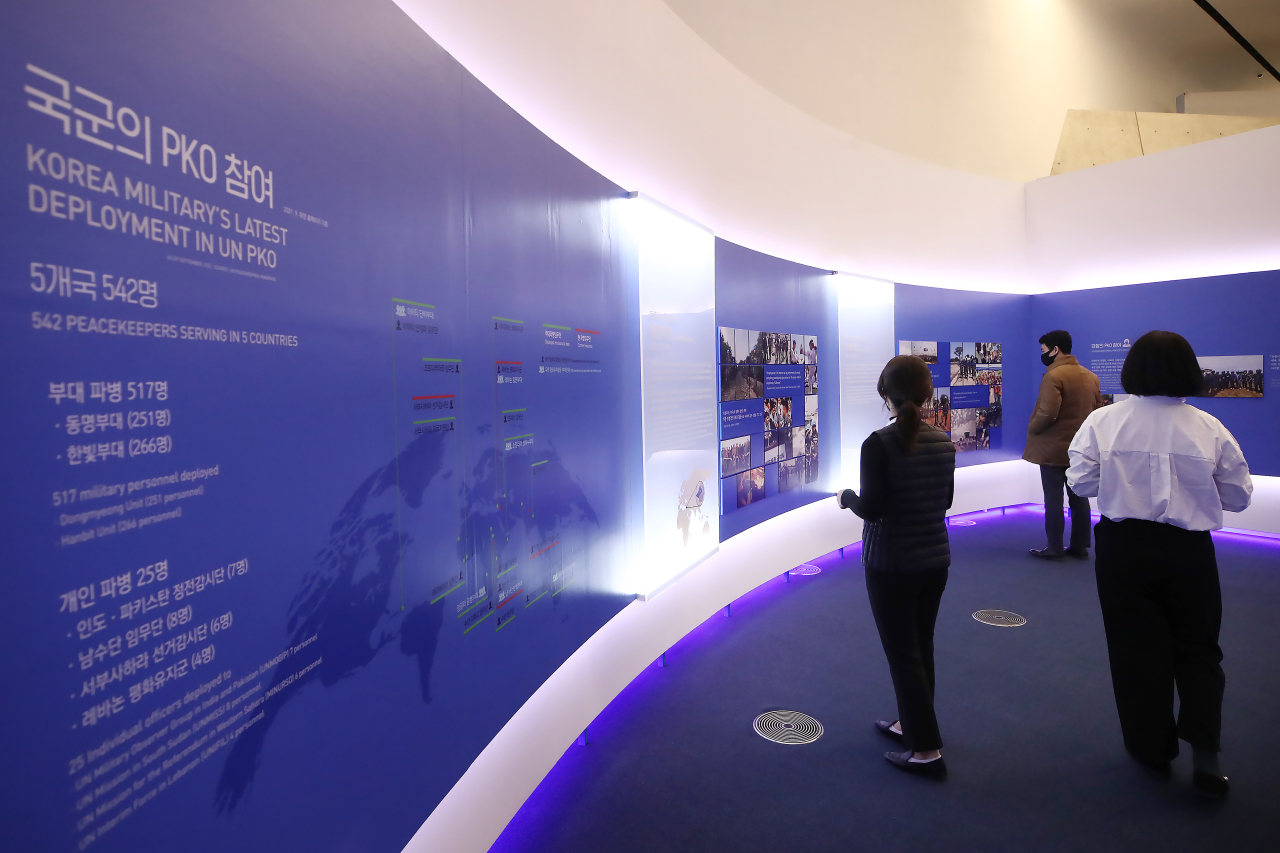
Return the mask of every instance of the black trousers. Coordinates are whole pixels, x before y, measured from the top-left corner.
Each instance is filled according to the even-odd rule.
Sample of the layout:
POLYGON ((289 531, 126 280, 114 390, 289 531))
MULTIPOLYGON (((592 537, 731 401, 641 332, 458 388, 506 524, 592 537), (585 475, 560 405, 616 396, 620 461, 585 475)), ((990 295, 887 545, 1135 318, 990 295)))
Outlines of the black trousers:
POLYGON ((1104 517, 1097 526, 1095 569, 1107 640, 1114 692, 1126 749, 1148 762, 1170 760, 1178 754, 1179 737, 1197 748, 1217 752, 1220 748, 1221 708, 1225 683, 1218 640, 1221 623, 1221 594, 1214 546, 1209 531, 1189 531, 1166 524, 1142 520, 1113 521, 1104 517), (1175 684, 1181 703, 1176 722, 1173 711, 1175 684))
POLYGON ((927 752, 943 746, 933 705, 935 684, 933 639, 937 613, 950 570, 941 569, 922 572, 895 572, 866 570, 866 581, 871 608, 888 662, 897 700, 898 714, 906 745, 914 751, 927 752))
POLYGON ((1045 508, 1045 526, 1048 550, 1057 553, 1062 553, 1065 524, 1063 514, 1063 492, 1065 488, 1070 509, 1071 521, 1071 549, 1088 549, 1090 542, 1090 508, 1088 499, 1075 494, 1067 484, 1066 476, 1067 467, 1041 464, 1040 469, 1045 508))

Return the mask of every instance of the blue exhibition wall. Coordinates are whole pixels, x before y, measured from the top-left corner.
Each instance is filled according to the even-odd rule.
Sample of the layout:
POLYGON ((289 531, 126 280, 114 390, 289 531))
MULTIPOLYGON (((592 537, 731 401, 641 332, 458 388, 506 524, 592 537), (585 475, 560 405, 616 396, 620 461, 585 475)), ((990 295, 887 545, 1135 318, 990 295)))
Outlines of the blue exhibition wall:
POLYGON ((619 225, 623 192, 557 147, 472 78, 388 0, 235 0, 197 7, 154 0, 14 2, 0 12, 4 99, 0 214, 4 227, 0 392, 8 403, 0 440, 1 554, 9 611, 1 624, 5 808, 0 833, 10 850, 398 850, 520 704, 589 636, 630 601, 615 575, 639 499, 639 421, 635 254, 619 225))
POLYGON ((831 483, 840 470, 838 316, 837 294, 829 271, 812 268, 756 252, 717 238, 715 242, 715 277, 721 454, 720 471, 721 542, 763 521, 834 493, 831 483))
POLYGON ((1053 328, 1064 328, 1073 335, 1073 348, 1081 363, 1098 373, 1105 393, 1124 393, 1118 381, 1128 343, 1153 329, 1176 331, 1188 339, 1207 368, 1221 358, 1263 369, 1267 380, 1263 396, 1229 396, 1195 399, 1192 403, 1219 418, 1238 439, 1254 474, 1280 476, 1280 447, 1274 438, 1280 419, 1280 328, 1273 319, 1280 308, 1280 271, 1263 272, 1040 295, 1033 298, 1032 327, 1036 337, 1053 328))
POLYGON ((1020 458, 1025 447, 1026 427, 1034 403, 1043 368, 1038 361, 1037 335, 1030 334, 1032 296, 986 293, 899 284, 895 286, 894 325, 901 353, 903 342, 931 343, 939 364, 933 368, 935 391, 955 400, 948 418, 938 406, 940 426, 951 431, 960 451, 957 456, 958 467, 1020 458), (965 415, 980 425, 983 418, 992 418, 995 425, 989 429, 989 447, 979 448, 965 441, 965 415), (996 352, 996 364, 987 364, 983 353, 982 343, 996 352))

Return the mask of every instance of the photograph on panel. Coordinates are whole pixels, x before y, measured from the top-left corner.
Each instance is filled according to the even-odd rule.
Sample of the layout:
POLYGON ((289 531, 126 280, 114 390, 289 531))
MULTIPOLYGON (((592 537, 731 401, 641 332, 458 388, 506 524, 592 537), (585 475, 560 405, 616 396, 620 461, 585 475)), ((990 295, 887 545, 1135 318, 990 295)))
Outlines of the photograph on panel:
POLYGON ((760 364, 773 364, 774 355, 773 351, 774 343, 774 337, 773 333, 763 331, 756 333, 756 343, 753 348, 752 355, 758 358, 760 364))
POLYGON ((975 346, 978 364, 985 366, 1002 365, 1002 359, 1001 344, 998 342, 977 342, 975 346))
POLYGON ((750 357, 755 361, 761 364, 773 364, 773 337, 772 333, 760 331, 753 333, 753 345, 750 357))
POLYGON ((952 423, 951 436, 957 452, 965 452, 977 449, 977 409, 973 408, 953 409, 950 414, 952 423))
POLYGON ((805 357, 805 336, 792 334, 789 364, 803 364, 805 357))
POLYGON ((1262 398, 1264 395, 1264 357, 1260 355, 1242 355, 1238 356, 1221 356, 1197 357, 1204 379, 1203 396, 1212 397, 1262 398))
POLYGON ((762 364, 766 363, 765 354, 767 347, 764 341, 768 334, 754 330, 748 330, 746 333, 745 362, 753 364, 762 364))
POLYGON ((737 507, 741 508, 765 498, 765 471, 764 467, 759 467, 737 474, 737 507))
POLYGON ((817 483, 819 472, 819 453, 817 425, 810 429, 806 427, 807 439, 806 455, 803 457, 805 470, 805 483, 817 483))
POLYGON ((720 364, 737 364, 745 362, 747 353, 745 348, 747 337, 745 331, 728 327, 720 327, 720 364))
POLYGON ((971 342, 952 343, 951 360, 951 386, 976 385, 976 372, 977 364, 975 343, 971 342))
POLYGON ((922 359, 927 364, 938 364, 938 342, 934 341, 912 341, 910 342, 903 342, 910 346, 906 349, 900 348, 900 354, 912 355, 922 359))
POLYGON ((813 365, 817 365, 818 361, 818 337, 810 334, 805 337, 805 354, 804 359, 806 364, 813 365))
POLYGON ((978 408, 980 425, 984 424, 989 427, 998 427, 1002 426, 1002 408, 998 405, 978 408))
POLYGON ((982 408, 977 410, 977 424, 979 443, 979 449, 989 449, 991 429, 1001 426, 1001 412, 998 408, 982 408))
POLYGON ((792 427, 792 396, 785 397, 765 398, 764 405, 765 427, 766 431, 792 427))
POLYGON ((745 364, 727 365, 721 365, 721 402, 761 398, 763 394, 764 386, 763 366, 745 364))
POLYGON ((778 333, 768 333, 768 361, 765 363, 774 364, 786 364, 787 360, 790 343, 790 335, 778 333))
POLYGON ((1000 406, 1002 403, 1002 384, 994 384, 989 386, 989 402, 991 406, 1000 406))
POLYGON ((752 436, 748 435, 721 441, 721 477, 727 477, 748 470, 751 466, 752 436))
POLYGON ((990 386, 1002 384, 1002 369, 998 366, 993 367, 979 363, 976 379, 976 384, 990 386))
MULTIPOLYGON (((923 404, 920 409, 921 423, 934 424, 934 414, 935 398, 938 390, 935 387, 933 395, 925 399, 923 404)), ((885 409, 886 416, 888 416, 887 403, 885 409)))
POLYGON ((975 444, 974 450, 989 450, 991 447, 991 428, 982 425, 981 409, 979 411, 975 444))
POLYGON ((805 367, 805 391, 806 395, 816 395, 818 392, 818 364, 807 364, 805 367))
POLYGON ((765 445, 764 456, 765 465, 783 461, 791 456, 789 452, 792 433, 792 429, 779 429, 766 432, 764 436, 765 445))
POLYGON ((927 403, 928 408, 924 419, 932 425, 948 433, 951 429, 950 388, 946 387, 935 387, 932 398, 927 403))
POLYGON ((793 427, 792 431, 791 444, 789 449, 788 458, 801 457, 805 455, 806 449, 805 426, 797 424, 793 427))
POLYGON ((791 358, 791 334, 783 334, 776 332, 769 332, 769 364, 787 364, 787 360, 791 358))
POLYGON ((818 396, 806 396, 805 423, 805 456, 807 469, 806 482, 816 482, 818 467, 819 449, 818 396))
POLYGON ((790 342, 791 338, 790 334, 776 333, 771 334, 772 346, 771 352, 772 356, 771 364, 789 364, 790 342))
POLYGON ((738 358, 738 363, 749 363, 754 339, 751 332, 745 329, 735 329, 734 351, 738 358))
POLYGON ((791 364, 791 353, 792 335, 784 333, 778 333, 773 336, 775 341, 775 351, 774 349, 775 364, 791 364))
POLYGON ((789 491, 805 483, 805 459, 802 455, 780 463, 778 470, 779 486, 779 492, 789 491))

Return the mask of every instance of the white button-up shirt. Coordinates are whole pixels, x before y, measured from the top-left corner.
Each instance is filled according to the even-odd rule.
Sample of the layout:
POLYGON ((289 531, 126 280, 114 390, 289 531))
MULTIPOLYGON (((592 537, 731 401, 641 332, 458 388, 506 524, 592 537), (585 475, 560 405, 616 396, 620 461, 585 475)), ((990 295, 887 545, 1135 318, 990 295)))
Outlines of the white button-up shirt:
POLYGON ((1083 423, 1069 447, 1068 483, 1077 495, 1096 498, 1100 514, 1113 520, 1142 519, 1165 523, 1188 530, 1213 530, 1223 527, 1223 511, 1240 512, 1249 506, 1253 489, 1248 467, 1237 442, 1219 420, 1175 397, 1134 397, 1094 411, 1083 423))

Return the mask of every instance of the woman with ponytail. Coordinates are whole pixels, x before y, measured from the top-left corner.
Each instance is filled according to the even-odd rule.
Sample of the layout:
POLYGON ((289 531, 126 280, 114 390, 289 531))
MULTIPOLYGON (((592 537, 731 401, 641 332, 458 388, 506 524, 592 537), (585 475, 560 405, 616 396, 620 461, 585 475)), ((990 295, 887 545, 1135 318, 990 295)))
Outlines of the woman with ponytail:
POLYGON ((934 711, 934 627, 950 564, 949 539, 944 517, 953 500, 955 449, 948 434, 922 420, 921 409, 934 392, 928 366, 918 357, 902 355, 888 361, 876 386, 894 421, 873 433, 862 443, 860 494, 848 488, 838 495, 838 503, 864 520, 862 558, 871 608, 888 662, 898 704, 898 722, 878 720, 875 727, 907 748, 884 754, 889 763, 909 772, 940 777, 947 772, 940 750, 943 745, 934 711))

